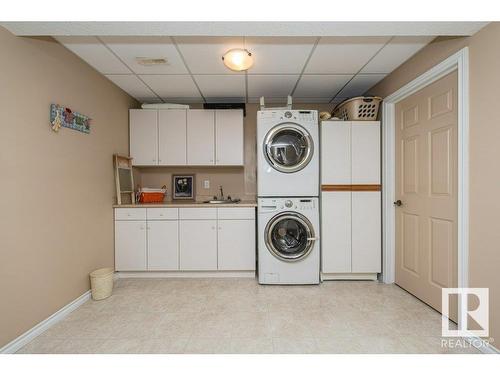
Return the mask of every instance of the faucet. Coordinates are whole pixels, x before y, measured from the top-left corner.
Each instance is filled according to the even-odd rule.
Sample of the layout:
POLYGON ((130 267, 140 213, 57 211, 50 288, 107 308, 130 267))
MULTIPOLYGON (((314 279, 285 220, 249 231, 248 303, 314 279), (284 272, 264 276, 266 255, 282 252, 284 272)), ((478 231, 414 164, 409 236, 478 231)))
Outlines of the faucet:
POLYGON ((223 189, 222 185, 219 186, 220 196, 220 200, 224 200, 224 196, 223 189))

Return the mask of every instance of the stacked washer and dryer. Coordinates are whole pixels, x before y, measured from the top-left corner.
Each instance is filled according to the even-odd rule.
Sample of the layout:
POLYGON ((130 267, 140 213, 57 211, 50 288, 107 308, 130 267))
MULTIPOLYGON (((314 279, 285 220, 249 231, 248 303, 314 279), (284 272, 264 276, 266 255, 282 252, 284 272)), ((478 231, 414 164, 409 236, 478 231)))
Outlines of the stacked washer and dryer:
POLYGON ((294 110, 287 108, 262 110, 257 113, 257 136, 258 158, 257 162, 258 194, 258 275, 260 284, 318 284, 320 279, 319 206, 319 132, 317 111, 309 110, 294 110))

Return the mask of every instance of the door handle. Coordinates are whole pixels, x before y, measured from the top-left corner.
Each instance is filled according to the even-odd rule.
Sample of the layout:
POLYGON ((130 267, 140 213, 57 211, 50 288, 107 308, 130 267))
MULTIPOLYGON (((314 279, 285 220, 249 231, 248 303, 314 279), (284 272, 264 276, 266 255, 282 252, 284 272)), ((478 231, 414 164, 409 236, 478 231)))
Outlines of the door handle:
POLYGON ((402 206, 402 204, 403 204, 401 200, 396 200, 398 201, 393 202, 394 205, 400 207, 398 206, 402 206))

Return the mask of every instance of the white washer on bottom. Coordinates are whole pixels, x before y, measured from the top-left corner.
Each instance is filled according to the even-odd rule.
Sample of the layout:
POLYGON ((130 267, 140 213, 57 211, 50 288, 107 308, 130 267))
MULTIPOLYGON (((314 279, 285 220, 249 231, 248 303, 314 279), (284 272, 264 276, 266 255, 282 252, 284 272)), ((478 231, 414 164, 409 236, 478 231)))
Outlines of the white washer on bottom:
POLYGON ((320 266, 319 217, 319 206, 317 197, 302 197, 298 198, 286 197, 282 198, 258 198, 258 275, 260 284, 319 284, 320 266))

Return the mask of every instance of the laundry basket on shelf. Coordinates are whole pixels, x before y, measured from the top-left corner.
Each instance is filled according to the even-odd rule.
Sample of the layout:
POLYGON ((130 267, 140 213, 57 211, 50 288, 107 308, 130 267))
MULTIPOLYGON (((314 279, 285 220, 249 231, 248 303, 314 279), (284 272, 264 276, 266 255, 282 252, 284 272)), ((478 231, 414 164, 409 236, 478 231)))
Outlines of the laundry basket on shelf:
POLYGON ((333 111, 333 117, 335 117, 345 121, 375 121, 378 115, 379 107, 382 98, 378 97, 357 97, 346 100, 338 105, 333 111))
POLYGON ((107 298, 111 295, 113 287, 113 278, 114 270, 111 268, 101 268, 90 273, 91 289, 92 299, 97 300, 101 300, 107 298))

